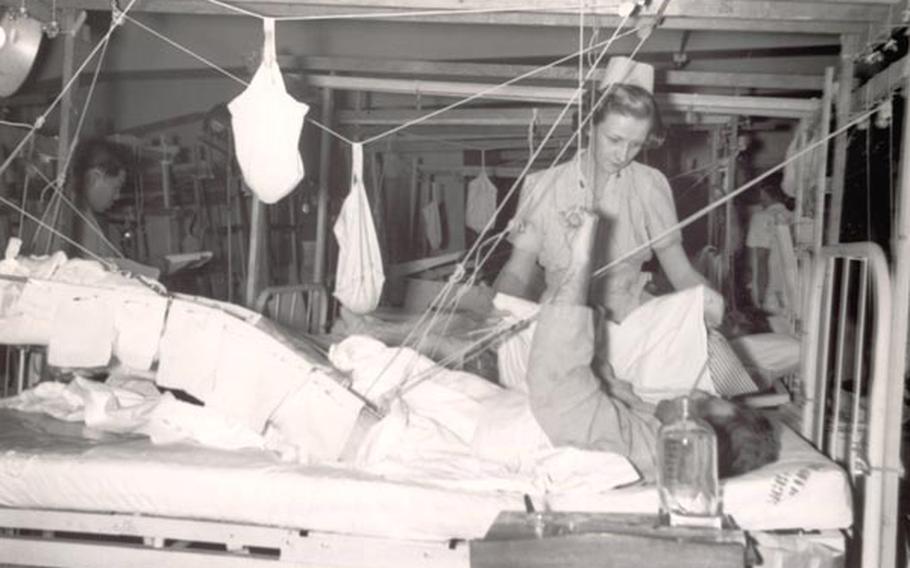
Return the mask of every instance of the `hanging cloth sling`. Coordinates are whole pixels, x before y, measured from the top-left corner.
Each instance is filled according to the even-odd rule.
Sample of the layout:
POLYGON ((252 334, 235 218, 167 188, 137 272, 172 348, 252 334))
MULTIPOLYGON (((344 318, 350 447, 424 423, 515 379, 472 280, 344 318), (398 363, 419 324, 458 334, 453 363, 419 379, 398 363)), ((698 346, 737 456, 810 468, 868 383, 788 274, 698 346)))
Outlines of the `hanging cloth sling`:
POLYGON ((482 154, 481 173, 468 184, 465 218, 466 218, 466 226, 479 234, 482 233, 490 219, 494 216, 497 204, 497 189, 488 176, 485 166, 485 159, 482 154))
POLYGON ((304 177, 304 167, 299 151, 299 141, 304 119, 309 109, 308 105, 298 101, 287 93, 281 72, 277 63, 275 44, 275 21, 271 18, 263 18, 264 41, 262 62, 246 90, 229 103, 237 157, 244 180, 256 196, 263 202, 269 204, 275 203, 293 190, 304 177))
POLYGON ((441 248, 443 241, 443 235, 442 218, 440 210, 441 206, 441 201, 436 183, 431 181, 428 188, 429 194, 428 203, 422 208, 421 213, 425 230, 425 235, 431 251, 435 251, 441 248))
POLYGON ((363 153, 361 143, 352 144, 352 160, 351 189, 342 206, 339 217, 334 226, 333 231, 339 244, 339 252, 334 295, 343 305, 354 313, 361 314, 371 312, 378 306, 384 281, 383 265, 377 236, 368 200, 362 179, 363 163, 363 153))

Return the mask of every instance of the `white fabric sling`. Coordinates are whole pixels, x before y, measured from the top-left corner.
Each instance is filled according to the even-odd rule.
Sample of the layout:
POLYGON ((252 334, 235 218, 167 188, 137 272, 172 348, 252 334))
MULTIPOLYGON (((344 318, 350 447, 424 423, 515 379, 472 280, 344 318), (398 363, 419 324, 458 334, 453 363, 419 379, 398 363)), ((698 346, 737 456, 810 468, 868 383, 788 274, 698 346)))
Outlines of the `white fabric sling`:
POLYGON ((488 176, 484 167, 479 175, 469 183, 466 207, 466 226, 478 233, 482 233, 487 224, 495 214, 497 203, 497 189, 488 176))
POLYGON ((383 265, 375 227, 362 178, 363 162, 362 144, 352 144, 352 162, 351 189, 342 206, 340 214, 334 226, 333 231, 339 244, 339 251, 334 296, 347 308, 356 314, 363 314, 373 311, 378 305, 384 281, 383 265))
POLYGON ((304 167, 299 151, 299 141, 304 119, 309 109, 308 105, 298 101, 288 94, 276 59, 274 19, 264 18, 264 42, 262 62, 246 90, 229 103, 237 157, 246 184, 261 201, 268 204, 275 203, 293 190, 304 177, 304 167))

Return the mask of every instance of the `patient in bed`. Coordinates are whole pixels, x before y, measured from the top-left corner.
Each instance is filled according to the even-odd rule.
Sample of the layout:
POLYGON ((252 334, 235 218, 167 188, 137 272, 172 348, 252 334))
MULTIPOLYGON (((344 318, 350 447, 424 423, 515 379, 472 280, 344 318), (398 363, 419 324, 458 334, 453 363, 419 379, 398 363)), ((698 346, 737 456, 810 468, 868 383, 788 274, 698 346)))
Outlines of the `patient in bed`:
MULTIPOLYGON (((621 381, 614 381, 609 365, 601 365, 599 377, 591 367, 596 352, 591 310, 585 305, 588 294, 591 246, 595 233, 597 218, 589 212, 580 210, 575 213, 576 229, 572 239, 572 255, 570 267, 561 287, 550 302, 543 305, 539 313, 528 365, 527 382, 532 413, 553 444, 615 452, 627 456, 646 478, 653 478, 656 464, 656 435, 660 424, 674 418, 677 405, 672 401, 664 401, 655 406, 639 399, 621 381)), ((768 419, 753 410, 718 398, 698 395, 694 406, 697 415, 712 425, 717 434, 720 476, 732 476, 750 471, 777 459, 780 444, 777 431, 768 419)))

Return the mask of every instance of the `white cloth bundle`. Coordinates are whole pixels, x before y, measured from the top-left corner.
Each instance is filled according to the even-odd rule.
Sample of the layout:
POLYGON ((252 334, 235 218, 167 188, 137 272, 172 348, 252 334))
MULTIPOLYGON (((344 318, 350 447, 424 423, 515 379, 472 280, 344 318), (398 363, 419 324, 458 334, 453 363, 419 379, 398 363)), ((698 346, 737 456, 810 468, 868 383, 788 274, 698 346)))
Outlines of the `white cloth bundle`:
POLYGON ((443 238, 442 227, 442 221, 440 213, 440 202, 434 199, 422 208, 421 212, 423 219, 427 241, 432 251, 439 250, 442 245, 443 238))
POLYGON ((468 184, 468 191, 465 214, 467 227, 479 233, 483 231, 489 221, 495 214, 497 202, 497 190, 484 169, 477 177, 468 184))
POLYGON ((655 298, 638 307, 620 324, 608 323, 607 336, 608 358, 618 378, 630 382, 636 395, 650 403, 688 394, 694 386, 711 394, 716 394, 709 372, 705 367, 708 357, 706 328, 704 322, 704 286, 698 286, 655 298), (705 376, 701 377, 702 369, 706 369, 705 376))
POLYGON ((351 189, 342 206, 340 214, 333 230, 339 245, 339 252, 334 295, 346 308, 357 314, 363 314, 373 311, 378 305, 384 281, 383 265, 375 227, 362 178, 363 161, 362 144, 352 144, 352 162, 351 189))
POLYGON ((298 145, 304 119, 309 109, 308 105, 298 101, 288 94, 276 59, 274 19, 264 18, 264 45, 262 62, 246 90, 228 104, 232 117, 232 123, 237 157, 245 182, 261 201, 268 204, 273 204, 292 191, 303 178, 305 172, 298 145))

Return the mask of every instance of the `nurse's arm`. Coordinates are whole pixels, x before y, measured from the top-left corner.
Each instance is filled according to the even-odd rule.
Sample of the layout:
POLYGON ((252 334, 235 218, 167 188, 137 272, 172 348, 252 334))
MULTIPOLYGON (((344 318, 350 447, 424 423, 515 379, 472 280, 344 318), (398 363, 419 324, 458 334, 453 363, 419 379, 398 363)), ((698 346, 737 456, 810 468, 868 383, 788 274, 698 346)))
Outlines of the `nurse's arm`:
POLYGON ((679 243, 673 243, 656 250, 657 256, 664 271, 676 290, 682 290, 690 288, 700 284, 710 288, 710 285, 704 276, 699 273, 691 264, 681 244, 679 243))
POLYGON ((712 327, 720 324, 722 320, 724 311, 724 302, 722 296, 713 290, 708 280, 692 266, 681 244, 677 242, 657 249, 656 254, 665 273, 676 290, 684 290, 701 284, 706 287, 705 302, 705 319, 712 327))

